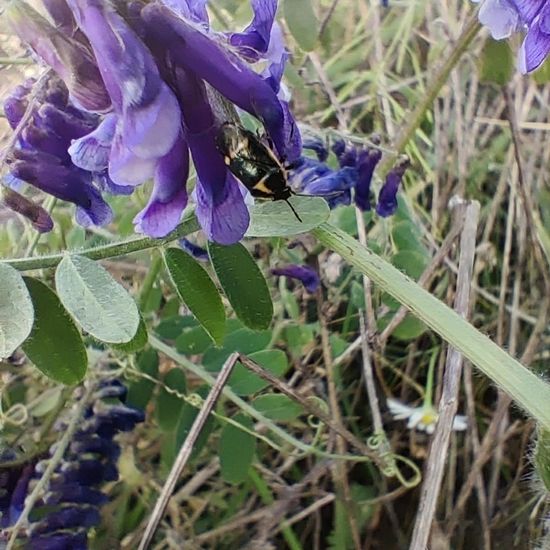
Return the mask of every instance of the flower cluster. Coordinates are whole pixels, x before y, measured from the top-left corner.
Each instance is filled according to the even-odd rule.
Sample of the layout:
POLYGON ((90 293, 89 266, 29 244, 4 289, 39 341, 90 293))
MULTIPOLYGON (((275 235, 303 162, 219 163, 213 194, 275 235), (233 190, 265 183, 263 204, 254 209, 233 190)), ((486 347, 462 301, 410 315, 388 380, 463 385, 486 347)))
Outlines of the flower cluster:
MULTIPOLYGON (((521 73, 527 73, 535 70, 542 64, 550 52, 550 3, 546 0, 483 0, 479 13, 479 21, 488 27, 493 38, 497 40, 507 38, 514 32, 525 31, 525 38, 520 49, 518 63, 521 73)), ((481 0, 472 0, 478 2, 481 0)))
MULTIPOLYGON (((32 113, 29 121, 22 131, 19 140, 19 147, 13 150, 7 160, 11 177, 6 181, 14 190, 20 188, 23 181, 51 195, 76 205, 76 219, 83 227, 90 224, 103 225, 111 220, 111 209, 101 196, 101 189, 106 187, 119 192, 123 191, 112 183, 105 169, 95 172, 87 170, 74 164, 69 153, 71 142, 94 131, 98 124, 98 116, 78 109, 69 104, 69 92, 63 81, 52 77, 40 91, 36 98, 38 107, 32 113)), ((10 126, 15 129, 19 124, 29 105, 29 95, 35 83, 31 80, 17 87, 4 103, 4 110, 10 126)), ((48 215, 48 221, 37 229, 50 230, 53 225, 48 215)))
MULTIPOLYGON (((352 200, 352 189, 354 190, 353 197, 356 205, 363 211, 371 209, 371 185, 375 169, 382 156, 381 150, 377 146, 367 147, 357 147, 347 144, 342 140, 337 141, 331 146, 339 164, 339 169, 333 170, 325 163, 330 153, 321 138, 304 139, 303 147, 315 152, 317 159, 303 156, 295 163, 293 168, 290 172, 290 184, 295 192, 304 194, 325 196, 331 208, 341 205, 350 205, 352 200)), ((404 157, 388 174, 379 194, 376 209, 377 214, 383 217, 391 216, 397 208, 397 193, 404 174, 409 164, 409 160, 404 157)))
MULTIPOLYGON (((101 490, 103 483, 118 480, 117 462, 120 454, 120 448, 114 437, 120 432, 132 431, 136 424, 143 421, 143 413, 122 404, 127 389, 115 379, 101 382, 92 396, 93 405, 86 412, 85 419, 73 438, 62 461, 49 481, 44 496, 31 515, 28 533, 29 547, 38 550, 74 550, 87 548, 87 531, 100 523, 99 507, 107 502, 108 498, 101 490)), ((32 466, 29 472, 24 471, 10 496, 8 506, 3 506, 2 512, 9 511, 3 518, 2 526, 13 525, 22 511, 30 475, 33 470, 32 466)), ((39 476, 47 465, 47 461, 40 461, 34 468, 34 475, 39 476)))
MULTIPOLYGON (((28 149, 22 144, 14 154, 16 162, 26 162, 12 170, 18 178, 78 205, 80 221, 105 224, 109 214, 99 190, 125 193, 152 179, 154 184, 149 203, 135 218, 136 230, 154 237, 164 236, 177 225, 188 200, 186 186, 191 155, 197 174, 195 193, 197 217, 208 238, 223 244, 237 242, 244 234, 250 220, 244 197, 245 191, 228 169, 214 143, 218 128, 228 118, 221 97, 254 116, 262 123, 280 158, 289 162, 295 161, 301 154, 300 135, 289 108, 287 91, 280 83, 288 56, 280 27, 274 22, 278 0, 252 0, 253 20, 242 32, 218 33, 210 29, 205 0, 155 0, 145 5, 136 2, 116 5, 107 0, 43 0, 53 25, 21 0, 14 0, 5 11, 16 32, 65 84, 69 101, 63 104, 53 103, 60 112, 70 115, 89 125, 86 132, 59 133, 56 128, 48 128, 57 148, 53 153, 45 150, 45 143, 28 149), (53 166, 55 179, 46 175, 53 166)), ((42 129, 41 122, 33 122, 33 127, 42 129)))

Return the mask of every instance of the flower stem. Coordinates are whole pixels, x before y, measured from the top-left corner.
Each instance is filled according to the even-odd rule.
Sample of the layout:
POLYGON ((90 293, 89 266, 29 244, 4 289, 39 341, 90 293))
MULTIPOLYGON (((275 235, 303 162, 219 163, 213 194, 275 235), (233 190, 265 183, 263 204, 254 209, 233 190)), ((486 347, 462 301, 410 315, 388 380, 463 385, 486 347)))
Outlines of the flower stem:
POLYGON ((378 173, 383 176, 393 167, 399 155, 404 151, 407 144, 412 138, 424 119, 426 113, 433 103, 442 88, 447 82, 449 75, 471 43, 481 28, 476 14, 469 21, 458 39, 457 43, 453 45, 451 53, 446 60, 435 73, 433 81, 423 96, 423 99, 407 117, 408 123, 400 132, 395 140, 394 153, 384 158, 379 167, 378 173))
POLYGON ((539 378, 454 311, 393 266, 341 230, 327 223, 323 223, 311 233, 325 246, 341 255, 348 262, 390 294, 469 360, 506 392, 523 408, 536 418, 546 429, 550 429, 550 384, 539 378))
POLYGON ((153 248, 158 247, 183 237, 198 230, 199 226, 197 221, 194 215, 185 220, 173 231, 163 238, 159 239, 155 239, 147 237, 133 238, 119 242, 77 251, 71 251, 31 258, 16 258, 0 260, 0 264, 4 263, 9 265, 20 271, 28 271, 57 266, 67 253, 73 252, 94 260, 100 260, 125 255, 131 253, 153 248))

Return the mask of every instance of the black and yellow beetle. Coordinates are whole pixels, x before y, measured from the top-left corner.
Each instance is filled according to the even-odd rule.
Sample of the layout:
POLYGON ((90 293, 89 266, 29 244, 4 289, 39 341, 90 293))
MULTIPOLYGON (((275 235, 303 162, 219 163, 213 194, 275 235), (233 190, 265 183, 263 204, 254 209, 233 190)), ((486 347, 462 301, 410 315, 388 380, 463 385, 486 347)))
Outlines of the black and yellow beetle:
POLYGON ((233 122, 225 122, 221 127, 216 138, 216 146, 224 158, 225 162, 232 174, 242 182, 254 197, 275 200, 285 200, 298 220, 303 222, 288 199, 295 194, 289 186, 286 168, 276 155, 256 134, 233 122))

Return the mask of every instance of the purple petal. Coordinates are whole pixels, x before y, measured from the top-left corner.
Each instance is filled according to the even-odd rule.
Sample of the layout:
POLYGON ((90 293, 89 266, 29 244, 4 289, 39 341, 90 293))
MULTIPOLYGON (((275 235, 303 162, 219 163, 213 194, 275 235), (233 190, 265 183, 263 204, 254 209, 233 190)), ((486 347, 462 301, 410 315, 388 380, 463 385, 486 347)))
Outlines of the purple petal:
POLYGON ((363 211, 371 209, 370 200, 370 189, 373 175, 376 167, 382 156, 381 151, 376 149, 361 152, 358 165, 358 176, 355 188, 355 201, 358 207, 363 211))
MULTIPOLYGON (((544 10, 548 3, 547 0, 508 0, 508 3, 513 5, 519 14, 523 24, 530 26, 535 18, 544 10)), ((505 0, 501 0, 503 3, 505 0)))
POLYGON ((320 280, 316 271, 309 267, 301 265, 289 265, 284 267, 272 269, 271 274, 278 276, 286 276, 301 281, 308 292, 312 293, 316 292, 320 284, 320 280))
POLYGON ((182 213, 187 204, 187 194, 186 185, 189 168, 189 160, 187 144, 181 137, 167 155, 159 160, 155 172, 155 179, 153 191, 148 204, 134 219, 136 232, 143 233, 155 238, 164 237, 178 225, 182 213))
POLYGON ((522 73, 528 73, 538 68, 544 61, 550 52, 550 5, 546 5, 531 25, 520 49, 519 56, 519 68, 522 73))
POLYGON ((229 40, 232 45, 238 48, 241 54, 248 59, 253 61, 257 61, 261 55, 267 52, 270 42, 270 37, 277 7, 277 0, 252 0, 253 18, 252 22, 247 26, 243 32, 231 34, 229 40))
POLYGON ((280 103, 283 110, 284 118, 284 132, 286 147, 284 160, 291 163, 297 160, 300 156, 302 152, 302 141, 301 134, 292 114, 289 107, 288 103, 282 100, 280 103))
POLYGON ((226 171, 226 180, 223 186, 223 194, 217 193, 212 193, 212 188, 205 186, 198 180, 196 190, 197 202, 196 215, 209 240, 225 245, 234 244, 242 239, 249 225, 250 217, 238 182, 230 173, 226 171))
POLYGON ((37 115, 37 125, 53 132, 63 139, 67 140, 67 146, 71 139, 76 139, 86 135, 95 129, 98 121, 97 120, 80 118, 69 112, 61 110, 50 104, 44 104, 39 109, 37 115))
POLYGON ((262 77, 266 80, 275 92, 281 97, 281 82, 289 55, 286 49, 284 38, 280 25, 275 22, 272 27, 269 47, 264 57, 267 61, 267 65, 262 73, 262 77))
POLYGON ((397 197, 397 193, 404 174, 409 165, 408 159, 406 159, 397 164, 388 174, 385 182, 379 193, 378 202, 376 209, 377 214, 382 217, 387 217, 393 214, 396 210, 398 206, 397 197))
POLYGON ((489 28, 492 37, 497 40, 509 37, 514 32, 518 30, 520 22, 520 17, 518 12, 512 3, 507 0, 485 0, 482 5, 479 11, 478 18, 481 23, 489 28))
POLYGON ((30 184, 55 197, 75 204, 80 207, 77 211, 77 218, 79 222, 86 223, 90 222, 99 225, 107 223, 110 219, 112 214, 109 206, 105 202, 98 191, 91 185, 91 174, 78 169, 62 165, 57 158, 45 153, 36 152, 14 151, 13 155, 17 160, 9 167, 12 175, 30 184))
POLYGON ((136 186, 153 177, 154 175, 157 159, 152 158, 146 159, 141 158, 134 154, 130 149, 125 146, 122 135, 117 126, 110 153, 108 170, 109 176, 115 184, 122 186, 136 186))
POLYGON ((215 140, 218 130, 214 123, 214 118, 206 94, 204 84, 192 75, 179 70, 178 75, 178 90, 182 98, 185 132, 197 174, 197 185, 195 191, 197 204, 196 213, 199 221, 208 238, 222 244, 232 244, 239 241, 244 235, 249 223, 249 214, 239 184, 227 169, 222 156, 216 148, 215 140))
POLYGON ((323 140, 318 137, 309 137, 304 140, 302 146, 305 149, 311 150, 315 152, 318 160, 321 162, 325 162, 328 157, 328 152, 326 144, 323 140))
POLYGON ((161 79, 154 59, 151 53, 136 34, 110 4, 101 0, 70 0, 70 5, 81 28, 89 39, 95 54, 101 72, 117 113, 121 115, 119 122, 120 146, 129 148, 135 155, 144 159, 157 158, 168 153, 177 139, 180 129, 180 113, 176 98, 161 79))
POLYGON ((163 4, 170 8, 184 18, 203 24, 207 29, 209 24, 208 15, 206 8, 207 0, 162 0, 163 4))
POLYGON ((210 260, 206 249, 202 247, 197 245, 186 238, 182 238, 178 242, 182 249, 188 253, 197 260, 206 262, 210 260))
POLYGON ((80 138, 73 140, 68 150, 68 152, 72 160, 73 164, 83 169, 94 172, 103 170, 108 167, 110 151, 115 132, 117 120, 117 116, 113 114, 108 114, 101 122, 95 130, 80 138))
MULTIPOLYGON (((98 506, 105 504, 109 500, 107 496, 98 490, 76 484, 75 482, 58 487, 55 492, 46 493, 44 500, 47 505, 53 505, 61 503, 82 504, 88 504, 98 506)), ((99 438, 102 441, 106 441, 99 438)))
POLYGON ((76 508, 77 507, 64 508, 47 514, 38 524, 34 524, 32 528, 31 536, 55 531, 59 529, 68 529, 82 527, 92 527, 100 524, 101 520, 99 512, 96 507, 89 506, 76 508))
POLYGON ((86 531, 80 531, 78 532, 67 532, 60 534, 52 534, 40 536, 31 536, 29 544, 35 550, 85 550, 88 548, 86 531))
POLYGON ((19 37, 28 44, 39 57, 57 73, 67 86, 74 101, 87 110, 103 112, 110 108, 111 102, 95 61, 91 54, 84 45, 64 34, 61 30, 54 27, 26 3, 14 0, 5 12, 19 37))
POLYGON ((94 178, 94 182, 98 187, 102 191, 115 195, 129 195, 133 193, 136 187, 130 186, 123 186, 115 184, 111 179, 108 174, 107 169, 102 172, 96 173, 93 174, 94 178))
POLYGON ((150 27, 156 41, 163 44, 170 53, 175 63, 181 67, 185 68, 207 82, 236 105, 260 119, 263 123, 281 157, 286 159, 286 144, 284 128, 284 112, 272 87, 230 51, 224 48, 200 30, 189 24, 165 7, 154 3, 146 6, 142 12, 143 17, 150 27))

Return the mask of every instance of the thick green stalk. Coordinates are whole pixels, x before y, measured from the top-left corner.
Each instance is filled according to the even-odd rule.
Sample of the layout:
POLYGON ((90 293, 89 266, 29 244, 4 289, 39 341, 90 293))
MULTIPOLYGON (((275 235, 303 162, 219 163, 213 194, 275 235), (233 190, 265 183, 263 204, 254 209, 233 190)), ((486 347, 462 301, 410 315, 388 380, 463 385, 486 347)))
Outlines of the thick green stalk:
POLYGON ((535 375, 455 312, 404 274, 341 230, 327 223, 323 223, 311 233, 324 245, 337 253, 395 298, 488 376, 546 428, 550 430, 550 385, 535 375))
POLYGON ((147 237, 133 238, 123 241, 82 250, 77 250, 37 257, 0 260, 0 263, 5 263, 10 265, 20 271, 28 271, 57 266, 66 254, 73 252, 94 260, 100 260, 125 255, 131 253, 162 246, 196 231, 200 228, 196 219, 194 215, 186 219, 173 231, 163 238, 159 239, 155 239, 147 237))

